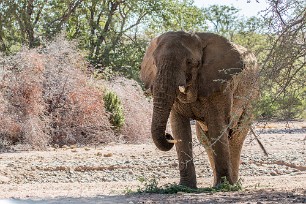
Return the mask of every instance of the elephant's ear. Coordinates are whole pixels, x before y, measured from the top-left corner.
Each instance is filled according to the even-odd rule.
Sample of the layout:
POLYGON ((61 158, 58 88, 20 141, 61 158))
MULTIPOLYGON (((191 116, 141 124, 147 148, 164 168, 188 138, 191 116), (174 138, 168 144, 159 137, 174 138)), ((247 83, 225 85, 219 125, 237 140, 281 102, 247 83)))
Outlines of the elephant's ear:
POLYGON ((239 52, 232 43, 223 37, 215 34, 209 33, 196 33, 200 38, 202 42, 203 47, 202 66, 199 71, 199 88, 198 92, 199 96, 208 96, 215 92, 222 91, 225 87, 227 83, 232 77, 232 76, 241 72, 243 68, 243 61, 239 52))
POLYGON ((157 71, 157 67, 156 67, 153 55, 153 53, 155 50, 157 46, 157 44, 158 38, 154 38, 150 43, 147 49, 142 62, 141 64, 140 77, 140 78, 144 83, 146 89, 150 89, 152 86, 156 76, 157 71))

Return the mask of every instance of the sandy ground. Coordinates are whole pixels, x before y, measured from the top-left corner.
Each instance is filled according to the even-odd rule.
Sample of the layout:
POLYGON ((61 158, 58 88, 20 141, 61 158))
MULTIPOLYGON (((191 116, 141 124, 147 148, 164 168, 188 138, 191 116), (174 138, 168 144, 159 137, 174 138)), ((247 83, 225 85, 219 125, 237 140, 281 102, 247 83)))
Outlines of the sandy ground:
MULTIPOLYGON (((150 179, 156 177, 160 185, 179 182, 178 166, 174 149, 168 152, 160 152, 152 143, 135 145, 129 144, 111 144, 106 146, 88 147, 66 147, 58 149, 51 148, 47 151, 17 151, 5 153, 0 153, 0 203, 110 203, 258 203, 306 203, 306 122, 295 122, 293 123, 261 123, 256 125, 256 131, 270 156, 265 156, 255 140, 253 135, 249 135, 245 143, 241 159, 241 169, 240 173, 244 190, 237 192, 221 193, 210 193, 194 194, 180 193, 173 195, 144 194, 130 195, 124 195, 129 190, 135 191, 142 186, 138 178, 150 179)), ((196 167, 198 187, 209 187, 212 183, 212 173, 204 148, 194 140, 194 160, 196 167)))

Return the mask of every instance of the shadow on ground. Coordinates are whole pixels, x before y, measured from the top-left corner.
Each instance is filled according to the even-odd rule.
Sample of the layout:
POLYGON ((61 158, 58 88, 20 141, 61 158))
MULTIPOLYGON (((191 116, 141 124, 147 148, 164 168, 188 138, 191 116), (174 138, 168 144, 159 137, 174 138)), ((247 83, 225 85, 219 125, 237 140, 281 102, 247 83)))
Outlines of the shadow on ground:
POLYGON ((291 192, 284 192, 269 190, 257 190, 259 191, 248 192, 220 193, 212 193, 190 194, 160 195, 162 194, 145 194, 114 196, 100 196, 96 197, 72 198, 62 197, 51 199, 30 199, 24 200, 14 199, 0 200, 0 204, 95 204, 126 203, 205 203, 247 203, 252 202, 287 203, 306 203, 306 190, 300 191, 298 193, 293 191, 291 192))

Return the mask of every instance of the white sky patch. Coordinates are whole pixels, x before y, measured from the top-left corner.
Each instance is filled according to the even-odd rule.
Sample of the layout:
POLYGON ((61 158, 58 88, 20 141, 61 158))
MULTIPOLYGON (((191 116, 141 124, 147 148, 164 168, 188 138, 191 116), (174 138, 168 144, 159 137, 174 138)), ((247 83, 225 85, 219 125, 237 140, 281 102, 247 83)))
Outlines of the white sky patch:
POLYGON ((222 5, 233 6, 236 8, 240 9, 240 10, 239 14, 243 15, 247 17, 258 16, 259 14, 257 13, 268 8, 269 6, 270 5, 264 1, 266 0, 250 0, 250 3, 246 3, 249 1, 247 0, 194 0, 194 5, 198 6, 199 7, 208 7, 212 5, 222 5))

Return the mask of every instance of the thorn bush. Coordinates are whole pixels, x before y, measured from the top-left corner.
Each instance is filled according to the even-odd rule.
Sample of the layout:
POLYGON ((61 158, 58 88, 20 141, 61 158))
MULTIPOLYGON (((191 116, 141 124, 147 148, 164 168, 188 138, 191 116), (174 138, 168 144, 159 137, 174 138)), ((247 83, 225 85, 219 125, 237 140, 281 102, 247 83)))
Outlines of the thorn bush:
POLYGON ((123 77, 118 77, 107 80, 95 79, 89 70, 90 66, 74 43, 66 40, 60 36, 53 41, 43 47, 32 49, 23 49, 14 55, 8 56, 0 55, 0 149, 17 144, 24 148, 44 149, 50 145, 59 146, 75 144, 82 145, 123 141, 124 142, 146 142, 150 136, 150 128, 152 113, 152 102, 147 101, 138 83, 123 77), (109 106, 103 101, 104 97, 109 98, 109 106), (114 123, 110 123, 109 117, 114 123), (115 132, 113 126, 117 127, 115 132))
POLYGON ((0 56, 0 140, 10 144, 27 144, 36 149, 44 149, 49 145, 94 144, 105 142, 116 141, 116 138, 109 122, 107 114, 104 107, 103 94, 86 75, 88 64, 81 53, 72 42, 69 42, 62 37, 58 37, 57 39, 44 47, 33 49, 23 49, 15 55, 9 56, 0 56))

